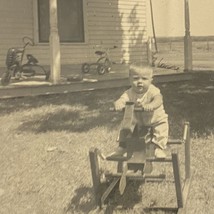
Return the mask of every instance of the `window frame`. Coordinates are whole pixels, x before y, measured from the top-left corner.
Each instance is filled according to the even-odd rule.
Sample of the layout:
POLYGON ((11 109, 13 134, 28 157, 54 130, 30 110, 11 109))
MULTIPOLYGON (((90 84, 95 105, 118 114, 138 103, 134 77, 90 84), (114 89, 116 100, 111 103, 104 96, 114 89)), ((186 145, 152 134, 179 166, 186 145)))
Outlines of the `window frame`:
MULTIPOLYGON (((49 45, 49 42, 40 42, 39 39, 39 24, 38 17, 39 19, 38 6, 38 1, 36 0, 37 1, 33 1, 33 19, 34 17, 33 24, 33 29, 34 39, 35 44, 44 45, 44 46, 49 45)), ((84 45, 88 43, 88 29, 87 22, 86 9, 87 5, 85 0, 83 0, 83 16, 84 40, 83 42, 60 42, 60 44, 65 45, 84 45)))

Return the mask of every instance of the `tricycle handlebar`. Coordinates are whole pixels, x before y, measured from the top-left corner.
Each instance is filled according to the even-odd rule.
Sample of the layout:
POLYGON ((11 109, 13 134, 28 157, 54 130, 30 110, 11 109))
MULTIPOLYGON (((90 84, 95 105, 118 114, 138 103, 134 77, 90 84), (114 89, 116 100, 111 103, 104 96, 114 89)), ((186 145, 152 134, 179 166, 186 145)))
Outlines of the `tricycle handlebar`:
POLYGON ((33 39, 27 36, 23 37, 22 39, 24 46, 24 48, 28 46, 28 45, 33 46, 34 46, 34 42, 33 39))

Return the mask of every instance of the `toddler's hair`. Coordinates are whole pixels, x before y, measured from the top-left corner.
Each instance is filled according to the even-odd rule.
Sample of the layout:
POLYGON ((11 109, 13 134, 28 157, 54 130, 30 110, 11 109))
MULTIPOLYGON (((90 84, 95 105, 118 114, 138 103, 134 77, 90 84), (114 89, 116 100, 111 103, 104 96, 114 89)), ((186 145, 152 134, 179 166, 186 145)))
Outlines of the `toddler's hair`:
POLYGON ((141 64, 130 64, 129 69, 129 76, 133 74, 134 73, 143 73, 147 76, 151 77, 152 79, 153 75, 153 70, 151 66, 147 64, 143 64, 143 63, 141 64))

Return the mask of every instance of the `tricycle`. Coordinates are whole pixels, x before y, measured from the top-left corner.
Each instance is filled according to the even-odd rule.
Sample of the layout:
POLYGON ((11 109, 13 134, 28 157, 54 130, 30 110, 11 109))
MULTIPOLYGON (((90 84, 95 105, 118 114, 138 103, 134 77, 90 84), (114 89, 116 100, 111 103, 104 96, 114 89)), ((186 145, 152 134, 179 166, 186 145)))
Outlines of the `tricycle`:
POLYGON ((111 60, 109 56, 109 53, 110 49, 114 49, 118 47, 116 46, 111 47, 113 48, 108 48, 104 51, 99 50, 95 51, 95 54, 99 57, 95 63, 83 63, 82 66, 82 72, 85 73, 89 73, 89 72, 91 69, 91 67, 94 67, 99 75, 102 75, 106 73, 110 72, 113 62, 111 60))
POLYGON ((9 48, 7 54, 6 59, 6 63, 7 69, 2 75, 1 79, 1 83, 4 87, 5 86, 9 84, 12 77, 16 80, 22 80, 36 75, 42 75, 44 76, 44 80, 48 80, 50 75, 50 71, 46 71, 43 66, 42 66, 38 64, 38 60, 31 54, 26 54, 27 60, 27 62, 23 64, 23 60, 27 46, 34 46, 34 44, 33 40, 29 37, 24 36, 22 40, 23 44, 23 47, 15 47, 9 48))

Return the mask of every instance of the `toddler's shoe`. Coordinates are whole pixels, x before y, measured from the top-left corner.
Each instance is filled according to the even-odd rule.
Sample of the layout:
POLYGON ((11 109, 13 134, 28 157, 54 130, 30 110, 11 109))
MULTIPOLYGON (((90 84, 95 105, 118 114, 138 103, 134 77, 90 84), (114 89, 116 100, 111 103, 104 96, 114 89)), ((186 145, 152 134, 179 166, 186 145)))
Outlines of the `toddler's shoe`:
POLYGON ((156 148, 155 151, 155 157, 158 158, 166 158, 166 153, 160 148, 156 148))
POLYGON ((117 147, 119 148, 115 148, 117 149, 107 157, 109 157, 113 158, 114 157, 121 157, 128 151, 126 149, 122 147, 117 147))

